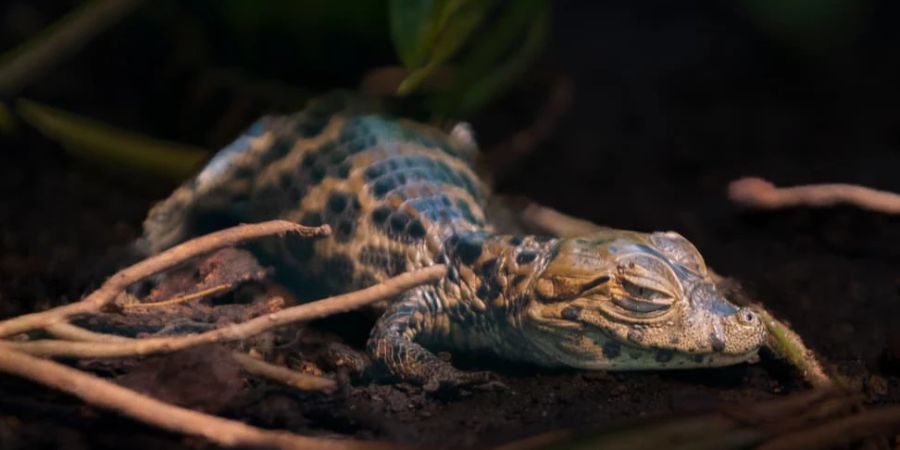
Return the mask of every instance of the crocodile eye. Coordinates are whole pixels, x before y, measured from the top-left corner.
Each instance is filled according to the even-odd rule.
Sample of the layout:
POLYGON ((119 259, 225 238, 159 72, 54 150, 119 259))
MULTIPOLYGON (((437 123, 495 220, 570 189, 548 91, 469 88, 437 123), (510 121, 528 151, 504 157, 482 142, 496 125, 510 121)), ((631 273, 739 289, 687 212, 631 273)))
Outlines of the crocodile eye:
POLYGON ((668 309, 671 305, 671 303, 667 304, 642 301, 633 299, 623 298, 613 298, 612 302, 619 307, 632 313, 645 314, 657 312, 668 309))
POLYGON ((621 283, 625 291, 635 298, 653 301, 659 299, 671 298, 667 293, 648 287, 638 285, 627 280, 623 280, 621 283))
POLYGON ((670 308, 674 302, 674 298, 668 293, 648 287, 639 285, 626 280, 622 280, 621 285, 627 296, 623 297, 615 297, 611 300, 619 307, 630 312, 642 314, 657 312, 670 308))
POLYGON ((707 275, 707 269, 702 256, 694 245, 685 238, 676 232, 669 231, 667 232, 656 232, 651 234, 650 239, 654 246, 670 260, 696 273, 703 275, 707 275))
POLYGON ((670 265, 657 256, 645 254, 631 254, 622 256, 618 262, 616 273, 616 282, 610 292, 608 307, 604 308, 608 314, 626 321, 659 319, 664 313, 672 309, 678 298, 681 288, 677 278, 670 265))

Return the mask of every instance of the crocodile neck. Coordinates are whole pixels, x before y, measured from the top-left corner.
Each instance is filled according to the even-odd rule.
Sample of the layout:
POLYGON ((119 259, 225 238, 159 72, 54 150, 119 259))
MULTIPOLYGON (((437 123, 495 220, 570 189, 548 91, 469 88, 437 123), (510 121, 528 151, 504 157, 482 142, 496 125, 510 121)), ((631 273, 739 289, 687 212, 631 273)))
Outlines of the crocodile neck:
POLYGON ((444 249, 437 257, 438 261, 448 263, 448 275, 434 290, 434 302, 440 310, 447 312, 448 321, 446 325, 432 327, 428 340, 457 348, 476 350, 488 350, 495 353, 500 349, 509 354, 532 355, 534 351, 521 336, 522 315, 529 300, 534 281, 556 254, 559 243, 558 239, 534 235, 512 235, 494 234, 484 231, 453 233, 445 242, 444 249))

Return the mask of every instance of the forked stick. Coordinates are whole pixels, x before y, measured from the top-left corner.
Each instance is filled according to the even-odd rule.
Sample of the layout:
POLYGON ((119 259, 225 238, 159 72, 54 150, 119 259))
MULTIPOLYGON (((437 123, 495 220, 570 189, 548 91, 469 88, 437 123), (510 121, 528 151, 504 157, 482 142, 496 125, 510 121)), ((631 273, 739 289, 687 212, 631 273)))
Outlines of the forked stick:
POLYGON ((165 403, 72 368, 47 360, 39 359, 5 347, 0 353, 0 371, 19 376, 73 395, 90 404, 109 409, 138 420, 171 431, 202 437, 221 446, 232 448, 267 448, 283 450, 318 449, 334 450, 355 449, 364 450, 397 448, 385 443, 305 437, 282 431, 264 430, 241 423, 201 413, 165 403))
POLYGON ((121 342, 74 342, 58 340, 45 340, 29 342, 0 342, 0 349, 17 349, 32 355, 47 356, 63 356, 81 358, 102 358, 138 356, 156 353, 167 353, 199 345, 222 342, 228 342, 245 339, 273 328, 296 322, 309 320, 351 310, 370 303, 397 295, 413 287, 440 279, 446 274, 446 265, 437 265, 402 274, 365 289, 285 309, 281 311, 260 316, 239 324, 235 324, 202 333, 184 336, 138 339, 121 342))
MULTIPOLYGON (((272 364, 239 351, 233 351, 231 355, 235 362, 246 372, 273 380, 282 384, 304 390, 311 390, 329 392, 337 388, 336 382, 330 378, 315 376, 298 372, 290 369, 272 364)), ((59 323, 47 328, 46 331, 59 338, 74 341, 110 343, 119 343, 135 341, 135 339, 121 336, 94 332, 68 323, 59 323)))
POLYGON ((255 224, 241 225, 216 232, 182 243, 157 255, 152 256, 117 273, 111 277, 99 288, 80 301, 41 312, 23 315, 0 322, 0 338, 27 331, 46 327, 80 315, 98 312, 131 284, 183 263, 192 258, 218 249, 258 238, 292 232, 305 237, 327 236, 331 231, 327 225, 319 227, 308 227, 287 221, 277 220, 255 224))

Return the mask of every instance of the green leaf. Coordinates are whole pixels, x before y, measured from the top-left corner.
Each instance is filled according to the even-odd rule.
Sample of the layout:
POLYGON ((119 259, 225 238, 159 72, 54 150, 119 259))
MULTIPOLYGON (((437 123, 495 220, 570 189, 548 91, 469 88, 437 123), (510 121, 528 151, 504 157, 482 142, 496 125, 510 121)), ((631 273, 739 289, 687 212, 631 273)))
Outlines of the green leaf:
POLYGON ((457 72, 457 81, 452 89, 442 98, 438 100, 438 109, 446 113, 464 114, 477 110, 508 87, 528 66, 542 50, 549 31, 550 3, 545 0, 522 0, 503 12, 496 23, 478 37, 480 44, 464 57, 457 72))
POLYGON ((16 128, 16 124, 15 117, 7 106, 5 102, 0 102, 0 133, 7 134, 12 133, 16 128))
POLYGON ((428 65, 439 65, 445 63, 451 58, 466 44, 473 33, 482 23, 490 10, 494 7, 496 1, 488 0, 449 0, 437 20, 436 27, 437 32, 429 60, 428 65))
POLYGON ((209 154, 206 150, 188 145, 161 140, 110 126, 106 124, 28 100, 19 100, 16 107, 19 116, 46 136, 57 141, 68 151, 75 156, 98 163, 139 173, 180 180, 188 177, 209 154))
POLYGON ((439 0, 390 0, 389 7, 390 22, 392 39, 399 58, 408 69, 415 69, 425 65, 427 48, 426 37, 430 32, 430 28, 439 0))
POLYGON ((415 91, 436 71, 454 63, 452 78, 454 82, 449 92, 440 93, 433 99, 436 110, 446 113, 470 112, 482 106, 509 85, 541 51, 548 35, 550 2, 546 0, 431 0, 427 1, 391 0, 391 22, 395 46, 409 73, 396 90, 399 95, 406 95, 415 91))
POLYGON ((420 53, 412 61, 414 65, 406 64, 411 71, 409 76, 403 81, 398 89, 398 94, 405 95, 415 90, 433 71, 453 58, 459 50, 464 47, 495 5, 497 0, 446 0, 426 19, 428 23, 421 26, 424 36, 420 37, 418 49, 420 53))

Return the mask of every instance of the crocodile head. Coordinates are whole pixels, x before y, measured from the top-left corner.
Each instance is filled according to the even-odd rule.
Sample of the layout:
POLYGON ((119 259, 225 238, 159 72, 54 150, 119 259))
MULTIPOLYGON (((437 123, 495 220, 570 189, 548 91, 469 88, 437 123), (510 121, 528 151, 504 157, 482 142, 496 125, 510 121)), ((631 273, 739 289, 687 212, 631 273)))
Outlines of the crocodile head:
POLYGON ((753 359, 768 334, 761 320, 750 309, 737 307, 718 292, 713 279, 697 249, 685 238, 674 232, 641 233, 609 230, 587 237, 560 240, 557 251, 531 285, 522 321, 526 336, 541 352, 561 365, 593 369, 628 370, 724 366, 753 359))

